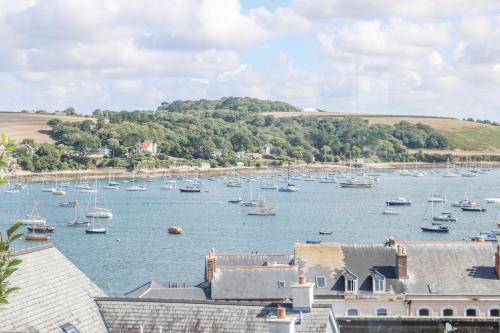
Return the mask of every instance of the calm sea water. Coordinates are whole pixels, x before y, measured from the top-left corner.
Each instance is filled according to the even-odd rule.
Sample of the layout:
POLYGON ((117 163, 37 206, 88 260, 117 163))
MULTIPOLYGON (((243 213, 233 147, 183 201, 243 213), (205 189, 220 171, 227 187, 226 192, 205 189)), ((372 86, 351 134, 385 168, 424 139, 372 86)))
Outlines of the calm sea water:
MULTIPOLYGON (((41 192, 41 184, 31 184, 29 190, 29 201, 37 200, 40 214, 57 227, 52 239, 58 249, 109 294, 122 294, 151 279, 164 283, 185 281, 192 285, 203 280, 204 256, 212 248, 219 252, 270 251, 292 251, 296 240, 317 240, 353 243, 383 242, 389 234, 403 240, 453 241, 463 239, 482 230, 496 229, 495 221, 500 220, 500 205, 484 203, 484 198, 500 196, 500 170, 494 170, 490 173, 473 178, 444 178, 440 175, 430 175, 421 178, 403 177, 393 173, 382 173, 378 186, 370 189, 345 189, 333 184, 295 180, 301 192, 287 193, 270 190, 260 190, 268 206, 276 207, 278 216, 261 217, 247 215, 248 208, 226 202, 231 198, 241 196, 243 188, 227 188, 224 183, 202 179, 206 193, 181 193, 177 190, 160 190, 161 178, 151 183, 142 183, 149 188, 146 192, 125 192, 126 184, 120 184, 120 190, 99 190, 98 201, 113 209, 113 220, 100 220, 99 224, 108 228, 107 235, 87 235, 83 228, 72 228, 65 225, 73 213, 73 209, 58 207, 63 197, 41 192), (459 221, 450 225, 451 229, 448 234, 425 233, 420 231, 419 225, 430 224, 431 206, 426 200, 434 191, 447 196, 448 203, 434 205, 435 213, 451 211, 458 216, 459 221), (477 202, 487 208, 486 213, 466 213, 451 207, 451 202, 461 199, 468 190, 477 202), (399 208, 400 215, 392 216, 382 215, 385 200, 403 196, 413 201, 412 206, 399 208), (183 236, 168 235, 167 228, 173 225, 182 226, 185 232, 183 236), (319 230, 333 232, 332 236, 318 236, 319 230)), ((3 231, 16 214, 25 214, 26 189, 16 194, 6 194, 4 186, 0 191, 0 227, 3 231)), ((80 193, 72 183, 67 192, 71 201, 75 196, 84 209, 89 201, 90 194, 80 193)), ((23 247, 35 245, 22 240, 16 246, 23 247)), ((278 177, 274 177, 274 183, 279 186, 278 177)), ((254 186, 256 190, 259 186, 257 181, 254 186)))

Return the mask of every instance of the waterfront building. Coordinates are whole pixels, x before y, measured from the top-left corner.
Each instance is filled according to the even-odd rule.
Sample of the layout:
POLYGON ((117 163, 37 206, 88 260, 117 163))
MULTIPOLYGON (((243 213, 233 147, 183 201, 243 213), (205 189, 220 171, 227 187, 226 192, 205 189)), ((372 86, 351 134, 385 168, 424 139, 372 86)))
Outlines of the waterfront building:
POLYGON ((315 302, 332 305, 336 317, 447 317, 500 318, 500 247, 484 242, 397 242, 393 237, 384 244, 308 244, 296 243, 293 254, 218 254, 212 251, 206 256, 205 281, 212 300, 259 300, 278 301, 293 297, 289 286, 301 275, 314 282, 315 302))

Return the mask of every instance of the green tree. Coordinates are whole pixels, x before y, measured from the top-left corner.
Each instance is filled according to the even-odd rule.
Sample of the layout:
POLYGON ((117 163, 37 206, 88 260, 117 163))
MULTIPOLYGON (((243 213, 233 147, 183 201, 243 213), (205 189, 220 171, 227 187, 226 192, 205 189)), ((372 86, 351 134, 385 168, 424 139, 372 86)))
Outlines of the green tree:
POLYGON ((14 292, 21 288, 15 287, 11 287, 9 282, 9 278, 18 268, 22 261, 19 259, 14 259, 11 255, 11 247, 14 241, 21 237, 23 235, 21 233, 17 233, 17 230, 22 226, 22 222, 17 222, 7 230, 7 238, 2 237, 4 236, 0 232, 0 304, 8 304, 7 297, 14 292))

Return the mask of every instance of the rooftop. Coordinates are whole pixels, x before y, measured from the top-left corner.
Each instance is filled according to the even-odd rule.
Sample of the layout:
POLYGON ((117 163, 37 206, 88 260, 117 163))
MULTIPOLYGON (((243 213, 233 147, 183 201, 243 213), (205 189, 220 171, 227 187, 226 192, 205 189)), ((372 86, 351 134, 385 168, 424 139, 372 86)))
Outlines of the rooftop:
MULTIPOLYGON (((98 298, 97 302, 110 333, 133 332, 139 332, 142 325, 144 332, 157 332, 162 328, 163 332, 201 332, 206 333, 245 332, 268 333, 269 331, 266 321, 270 316, 276 315, 276 304, 264 303, 227 302, 207 301, 177 301, 146 299, 116 298, 98 298)), ((288 314, 297 318, 295 325, 296 333, 331 332, 331 318, 333 316, 330 305, 316 305, 312 308, 310 313, 304 314, 302 321, 299 321, 299 313, 293 311, 290 305, 286 305, 288 314)))
POLYGON ((47 245, 15 252, 13 255, 23 261, 16 272, 11 276, 10 280, 12 287, 20 287, 20 290, 10 295, 8 304, 0 306, 0 324, 2 332, 38 332, 49 333, 53 332, 62 333, 61 326, 68 323, 72 324, 82 333, 96 333, 107 332, 93 298, 106 295, 60 252, 51 243, 47 245))

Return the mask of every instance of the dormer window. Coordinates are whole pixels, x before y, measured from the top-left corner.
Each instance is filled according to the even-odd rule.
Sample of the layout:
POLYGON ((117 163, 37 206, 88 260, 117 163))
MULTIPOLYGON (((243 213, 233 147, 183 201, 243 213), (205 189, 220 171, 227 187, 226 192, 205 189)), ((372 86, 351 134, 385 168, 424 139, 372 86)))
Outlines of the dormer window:
POLYGON ((384 293, 386 290, 386 280, 384 275, 375 270, 371 270, 370 274, 372 278, 372 289, 374 293, 384 293))
POLYGON ((352 293, 357 292, 358 288, 358 277, 353 273, 348 270, 346 270, 343 275, 345 280, 345 292, 348 293, 352 293))

